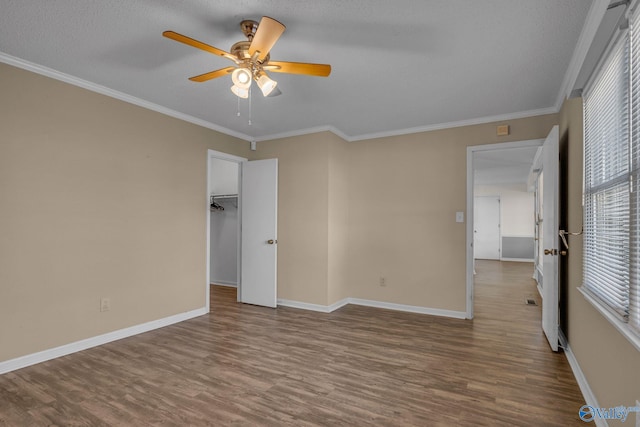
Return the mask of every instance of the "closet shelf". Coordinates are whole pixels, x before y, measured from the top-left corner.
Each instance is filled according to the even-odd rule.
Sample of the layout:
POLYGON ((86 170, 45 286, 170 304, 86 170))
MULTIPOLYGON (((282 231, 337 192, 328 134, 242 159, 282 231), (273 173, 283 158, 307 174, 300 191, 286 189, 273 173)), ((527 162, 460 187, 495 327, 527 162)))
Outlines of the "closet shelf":
POLYGON ((237 198, 238 196, 238 194, 227 194, 225 195, 213 195, 213 199, 230 199, 237 198))

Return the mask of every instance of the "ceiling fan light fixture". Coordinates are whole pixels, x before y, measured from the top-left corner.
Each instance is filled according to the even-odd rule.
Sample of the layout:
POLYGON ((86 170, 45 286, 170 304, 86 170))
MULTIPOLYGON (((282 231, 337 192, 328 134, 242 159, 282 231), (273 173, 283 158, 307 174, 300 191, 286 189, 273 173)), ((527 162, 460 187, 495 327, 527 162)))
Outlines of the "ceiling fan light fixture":
POLYGON ((265 97, 269 95, 276 87, 277 86, 277 82, 268 77, 266 74, 262 74, 257 78, 257 83, 262 92, 265 97))
POLYGON ((252 79, 252 74, 249 69, 240 67, 235 69, 232 73, 232 80, 235 86, 239 88, 247 89, 250 87, 252 79))
POLYGON ((237 96, 244 99, 248 98, 249 94, 249 93, 248 89, 240 87, 236 85, 231 86, 231 91, 237 96))

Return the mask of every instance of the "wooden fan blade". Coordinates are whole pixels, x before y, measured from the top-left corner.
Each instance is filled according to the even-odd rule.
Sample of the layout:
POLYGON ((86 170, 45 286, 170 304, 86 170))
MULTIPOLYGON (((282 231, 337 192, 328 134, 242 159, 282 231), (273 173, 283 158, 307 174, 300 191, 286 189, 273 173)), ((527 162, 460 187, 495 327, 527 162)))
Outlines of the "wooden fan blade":
POLYGON ((249 48, 249 54, 253 56, 255 52, 259 52, 258 61, 264 60, 269 53, 271 49, 284 31, 286 27, 283 24, 272 18, 264 16, 261 20, 249 48))
POLYGON ((164 31, 163 36, 171 39, 188 45, 208 52, 217 55, 225 57, 237 63, 239 62, 234 56, 227 52, 194 39, 172 31, 164 31))
POLYGON ((327 64, 302 63, 296 62, 272 61, 270 60, 264 69, 269 71, 283 73, 300 74, 325 77, 329 76, 331 72, 331 66, 327 64))
POLYGON ((219 77, 229 74, 237 67, 231 66, 229 67, 223 68, 196 76, 190 77, 189 80, 196 82, 203 82, 219 77))

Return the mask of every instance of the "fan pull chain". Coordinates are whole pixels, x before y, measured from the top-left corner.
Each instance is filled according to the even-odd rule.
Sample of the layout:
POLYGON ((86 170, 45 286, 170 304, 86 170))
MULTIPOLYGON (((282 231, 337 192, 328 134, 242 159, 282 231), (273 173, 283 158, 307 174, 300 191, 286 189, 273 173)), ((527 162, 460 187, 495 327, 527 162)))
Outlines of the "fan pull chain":
POLYGON ((237 117, 240 117, 241 116, 240 109, 240 97, 237 97, 237 117))
POLYGON ((251 126, 252 124, 252 90, 250 85, 249 90, 249 112, 248 125, 251 126))

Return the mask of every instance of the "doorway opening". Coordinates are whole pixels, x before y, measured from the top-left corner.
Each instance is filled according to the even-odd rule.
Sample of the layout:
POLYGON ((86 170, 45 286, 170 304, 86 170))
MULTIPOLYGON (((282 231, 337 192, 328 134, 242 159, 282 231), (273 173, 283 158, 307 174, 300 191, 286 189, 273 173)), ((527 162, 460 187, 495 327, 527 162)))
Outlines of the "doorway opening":
POLYGON ((210 311, 211 286, 214 284, 235 287, 240 291, 241 283, 241 166, 247 159, 208 149, 207 166, 207 228, 206 309, 210 311))
POLYGON ((207 186, 206 274, 206 309, 210 312, 211 282, 236 287, 237 302, 277 308, 277 209, 278 163, 277 159, 267 159, 247 161, 247 159, 208 149, 207 166, 207 186))
MULTIPOLYGON (((487 274, 493 277, 507 277, 511 274, 522 275, 524 283, 529 283, 534 273, 536 229, 534 218, 535 206, 535 190, 531 183, 534 161, 540 151, 544 139, 533 140, 468 147, 467 152, 467 276, 467 318, 471 319, 474 315, 474 285, 478 271, 481 282, 486 279, 487 274)), ((540 298, 528 291, 523 291, 522 304, 525 305, 529 299, 540 298)), ((527 289, 526 285, 521 289, 527 289)))

